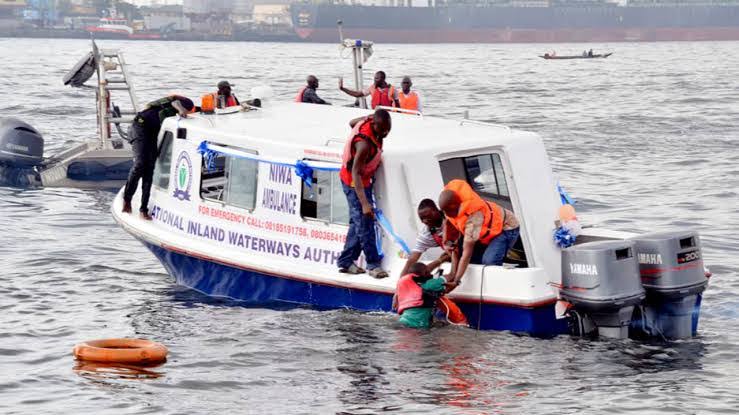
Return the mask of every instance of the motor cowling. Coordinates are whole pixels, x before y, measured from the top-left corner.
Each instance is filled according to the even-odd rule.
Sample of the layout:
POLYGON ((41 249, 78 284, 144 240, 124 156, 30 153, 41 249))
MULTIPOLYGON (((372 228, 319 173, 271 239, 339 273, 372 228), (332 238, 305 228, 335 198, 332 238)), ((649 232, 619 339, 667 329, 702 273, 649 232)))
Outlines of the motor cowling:
POLYGON ((641 235, 634 238, 636 253, 639 264, 641 280, 647 294, 642 319, 636 323, 650 335, 668 338, 684 338, 693 336, 696 332, 701 298, 708 281, 704 267, 699 235, 691 231, 670 231, 641 235))
POLYGON ((569 303, 579 318, 585 319, 590 322, 589 326, 596 330, 599 335, 607 337, 624 338, 628 337, 628 331, 635 305, 639 304, 645 297, 645 291, 641 284, 638 265, 636 259, 633 241, 599 241, 573 246, 562 251, 562 287, 559 295, 569 303))
POLYGON ((19 168, 29 168, 41 164, 43 158, 44 140, 40 133, 30 125, 16 118, 0 119, 0 163, 19 168))

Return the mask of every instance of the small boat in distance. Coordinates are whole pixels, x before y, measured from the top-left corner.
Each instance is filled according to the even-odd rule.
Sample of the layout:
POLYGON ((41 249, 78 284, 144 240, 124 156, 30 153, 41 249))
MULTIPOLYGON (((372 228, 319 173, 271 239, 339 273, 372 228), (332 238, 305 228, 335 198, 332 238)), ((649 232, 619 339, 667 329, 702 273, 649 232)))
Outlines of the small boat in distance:
POLYGON ((554 59, 585 59, 606 58, 610 56, 614 53, 612 52, 602 54, 594 54, 566 55, 558 56, 560 55, 546 53, 543 55, 539 55, 541 58, 549 60, 554 59))

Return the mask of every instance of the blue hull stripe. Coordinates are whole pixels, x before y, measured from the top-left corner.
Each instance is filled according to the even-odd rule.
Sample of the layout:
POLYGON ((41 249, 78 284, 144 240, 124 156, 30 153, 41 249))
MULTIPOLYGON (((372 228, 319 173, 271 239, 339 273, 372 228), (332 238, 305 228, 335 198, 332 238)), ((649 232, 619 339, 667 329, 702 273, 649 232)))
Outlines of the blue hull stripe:
MULTIPOLYGON (((306 305, 319 309, 349 308, 364 311, 391 311, 392 294, 320 284, 304 280, 284 278, 188 255, 144 242, 178 283, 209 295, 226 297, 257 304, 284 303, 299 305, 306 305)), ((556 320, 553 302, 537 307, 523 307, 486 303, 458 303, 473 328, 478 326, 478 316, 483 315, 478 327, 483 330, 505 330, 528 333, 535 336, 548 337, 567 332, 566 320, 556 320)))

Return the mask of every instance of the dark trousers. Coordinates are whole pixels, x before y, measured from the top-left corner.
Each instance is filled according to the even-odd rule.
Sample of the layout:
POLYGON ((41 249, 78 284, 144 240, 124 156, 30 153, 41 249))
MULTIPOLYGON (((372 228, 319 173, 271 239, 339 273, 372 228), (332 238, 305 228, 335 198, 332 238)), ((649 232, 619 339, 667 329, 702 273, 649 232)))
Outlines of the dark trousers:
POLYGON ((140 212, 148 212, 148 205, 157 155, 156 133, 148 131, 142 127, 134 124, 129 131, 131 144, 134 158, 132 167, 129 173, 124 192, 124 201, 130 203, 137 187, 140 178, 142 182, 141 206, 140 212))
MULTIPOLYGON (((364 252, 368 271, 381 266, 381 260, 377 247, 375 221, 362 213, 362 207, 357 195, 355 189, 342 183, 343 190, 347 198, 350 216, 349 227, 344 248, 338 260, 337 265, 341 268, 347 268, 359 258, 361 252, 364 252)), ((366 197, 370 202, 372 199, 372 185, 364 189, 366 197)))

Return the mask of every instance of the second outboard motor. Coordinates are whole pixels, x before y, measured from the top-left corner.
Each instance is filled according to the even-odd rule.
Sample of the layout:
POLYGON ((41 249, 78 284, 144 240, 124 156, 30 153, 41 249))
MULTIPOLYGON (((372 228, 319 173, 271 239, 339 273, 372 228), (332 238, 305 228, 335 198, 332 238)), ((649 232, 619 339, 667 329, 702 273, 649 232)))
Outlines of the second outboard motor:
POLYGON ((640 328, 649 335, 667 338, 686 338, 696 335, 701 298, 708 281, 704 268, 699 237, 696 232, 686 231, 673 231, 643 235, 633 238, 640 269, 641 279, 647 295, 640 319, 636 319, 632 328, 640 328))
POLYGON ((0 164, 4 164, 11 167, 20 168, 30 168, 41 164, 43 157, 44 141, 40 133, 30 125, 16 118, 0 119, 0 164))
POLYGON ((562 286, 560 294, 563 299, 570 303, 581 328, 581 334, 587 334, 595 329, 600 336, 615 338, 627 338, 634 307, 644 299, 645 293, 640 280, 638 266, 634 251, 634 241, 599 241, 573 246, 562 251, 562 286))

